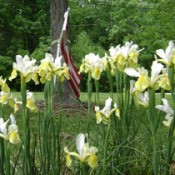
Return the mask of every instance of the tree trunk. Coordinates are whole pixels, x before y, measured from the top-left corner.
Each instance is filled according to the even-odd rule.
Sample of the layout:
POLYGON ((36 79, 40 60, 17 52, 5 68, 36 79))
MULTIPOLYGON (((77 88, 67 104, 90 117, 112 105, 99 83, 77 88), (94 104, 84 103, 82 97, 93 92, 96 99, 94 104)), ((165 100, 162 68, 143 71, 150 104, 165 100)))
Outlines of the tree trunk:
MULTIPOLYGON (((68 7, 68 1, 66 0, 51 0, 51 5, 50 9, 51 15, 51 35, 52 43, 55 43, 53 44, 52 45, 51 52, 54 57, 56 57, 57 47, 57 42, 60 36, 62 30, 64 19, 64 14, 66 11, 68 7)), ((63 104, 69 105, 73 105, 76 101, 75 95, 68 81, 66 79, 62 84, 62 94, 61 96, 63 104)), ((59 102, 59 100, 60 96, 58 92, 58 82, 57 82, 55 87, 54 102, 59 102)))

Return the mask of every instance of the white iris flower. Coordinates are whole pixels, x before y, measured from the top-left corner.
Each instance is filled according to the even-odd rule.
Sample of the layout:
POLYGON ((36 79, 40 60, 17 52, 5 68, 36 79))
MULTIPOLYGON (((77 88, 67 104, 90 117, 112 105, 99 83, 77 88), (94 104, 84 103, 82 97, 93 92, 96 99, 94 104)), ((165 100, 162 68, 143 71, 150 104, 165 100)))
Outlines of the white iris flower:
POLYGON ((169 104, 167 100, 168 99, 163 98, 162 101, 163 101, 163 105, 157 105, 156 108, 166 113, 165 120, 164 122, 163 120, 163 124, 168 127, 170 127, 171 124, 174 116, 174 110, 172 108, 169 104))
POLYGON ((87 162, 90 167, 93 168, 97 167, 98 163, 97 164, 97 159, 96 155, 95 155, 98 150, 96 147, 89 147, 89 145, 86 141, 86 135, 82 133, 81 133, 77 135, 76 140, 76 145, 78 153, 74 152, 70 152, 66 146, 64 149, 64 150, 67 154, 66 157, 66 162, 67 166, 70 166, 72 162, 71 157, 69 156, 73 156, 79 159, 81 163, 83 163, 87 162))

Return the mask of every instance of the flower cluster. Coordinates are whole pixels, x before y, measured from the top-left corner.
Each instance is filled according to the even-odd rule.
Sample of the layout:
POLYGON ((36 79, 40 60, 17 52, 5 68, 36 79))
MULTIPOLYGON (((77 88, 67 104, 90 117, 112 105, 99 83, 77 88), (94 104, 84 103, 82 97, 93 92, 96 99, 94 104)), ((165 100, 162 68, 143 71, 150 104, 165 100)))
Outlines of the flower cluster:
MULTIPOLYGON (((174 78, 171 78, 175 76, 169 73, 171 68, 175 69, 175 49, 173 41, 170 41, 167 48, 166 47, 165 52, 162 48, 156 51, 157 57, 156 55, 156 60, 152 62, 150 77, 148 72, 145 68, 141 67, 136 68, 136 69, 132 67, 125 67, 124 72, 128 75, 132 77, 136 77, 137 79, 136 81, 132 81, 130 84, 130 91, 132 95, 136 96, 137 102, 142 105, 146 108, 148 108, 149 104, 149 96, 147 90, 150 89, 159 90, 157 89, 171 90, 171 83, 174 83, 174 78), (170 83, 170 78, 173 82, 170 83)), ((174 110, 170 107, 167 100, 166 99, 162 99, 163 103, 163 105, 157 105, 156 108, 162 111, 166 112, 165 121, 162 121, 164 125, 169 127, 171 125, 174 114, 174 110)))
MULTIPOLYGON (((13 98, 13 96, 9 93, 11 92, 7 93, 6 93, 2 91, 0 93, 0 103, 4 105, 8 105, 14 109, 14 113, 16 113, 19 109, 19 105, 23 104, 22 103, 22 102, 17 100, 17 98, 13 98)), ((34 97, 32 92, 27 91, 27 100, 26 107, 31 110, 31 111, 36 112, 38 111, 38 107, 36 106, 34 97)))
MULTIPOLYGON (((39 66, 35 65, 36 61, 37 60, 33 59, 31 60, 27 55, 23 57, 21 55, 17 55, 16 57, 16 61, 17 62, 13 63, 13 70, 9 78, 10 82, 11 80, 16 78, 18 74, 24 78, 26 83, 32 80, 36 83, 34 84, 39 84, 38 77, 39 74, 41 83, 45 83, 46 81, 50 81, 52 76, 55 75, 59 81, 63 82, 65 78, 68 79, 69 79, 69 71, 67 65, 64 63, 63 65, 61 62, 62 57, 57 57, 55 60, 51 54, 46 53, 45 56, 45 58, 41 60, 41 64, 39 66)), ((0 84, 1 86, 1 82, 0 80, 0 84)))
MULTIPOLYGON (((156 90, 157 90, 160 88, 164 89, 165 90, 170 90, 171 88, 170 81, 168 73, 168 68, 174 64, 175 52, 174 43, 171 41, 170 41, 168 46, 165 51, 162 49, 157 50, 156 53, 160 58, 159 60, 156 56, 156 60, 152 62, 151 71, 150 77, 148 72, 149 71, 142 67, 135 68, 131 67, 126 67, 124 70, 124 72, 128 75, 132 77, 136 77, 137 79, 136 81, 132 81, 132 83, 130 87, 131 94, 136 95, 139 101, 139 98, 142 98, 143 101, 143 96, 142 92, 143 94, 147 89, 152 88, 156 90), (166 66, 165 68, 163 64, 167 65, 166 66)), ((148 105, 148 104, 145 100, 144 103, 140 103, 143 104, 146 108, 148 105)))
POLYGON ((10 117, 11 118, 6 121, 5 122, 3 118, 0 118, 0 137, 4 138, 7 142, 8 141, 13 144, 17 144, 21 142, 18 132, 18 126, 16 125, 16 121, 14 115, 12 114, 11 113, 10 117), (9 124, 7 128, 7 125, 9 123, 11 124, 9 124))
POLYGON ((67 66, 64 62, 63 66, 61 62, 62 60, 62 56, 58 57, 55 60, 54 57, 50 54, 46 53, 45 56, 45 58, 41 60, 41 64, 39 66, 38 73, 41 78, 40 79, 41 83, 45 83, 46 81, 50 81, 53 75, 55 75, 60 82, 63 82, 65 78, 66 79, 69 79, 69 71, 67 66))
POLYGON ((133 42, 126 42, 124 46, 117 45, 116 47, 112 47, 109 49, 110 55, 108 58, 110 64, 111 70, 112 75, 114 75, 116 69, 120 70, 119 71, 123 72, 126 67, 131 67, 135 68, 137 67, 139 52, 142 50, 138 50, 138 46, 137 44, 133 44, 133 42))
POLYGON ((88 73, 89 71, 93 79, 94 78, 95 80, 99 80, 101 75, 102 71, 105 70, 107 63, 107 61, 105 57, 104 58, 100 58, 99 55, 96 55, 92 53, 91 53, 87 55, 86 55, 81 66, 80 67, 80 72, 79 70, 80 74, 82 72, 88 73))
POLYGON ((86 163, 86 161, 91 168, 96 168, 98 164, 96 154, 96 152, 99 150, 95 147, 90 147, 88 143, 86 141, 86 135, 82 133, 81 133, 77 135, 76 140, 76 145, 78 153, 74 152, 70 152, 67 147, 64 148, 64 152, 65 151, 67 155, 66 156, 66 164, 67 166, 71 166, 72 160, 70 156, 73 156, 77 158, 81 163, 86 163))
POLYGON ((14 109, 14 113, 18 111, 19 110, 19 106, 17 105, 22 104, 22 102, 17 100, 17 98, 13 98, 13 96, 9 93, 11 92, 6 93, 2 91, 0 93, 0 103, 4 105, 8 105, 14 109))

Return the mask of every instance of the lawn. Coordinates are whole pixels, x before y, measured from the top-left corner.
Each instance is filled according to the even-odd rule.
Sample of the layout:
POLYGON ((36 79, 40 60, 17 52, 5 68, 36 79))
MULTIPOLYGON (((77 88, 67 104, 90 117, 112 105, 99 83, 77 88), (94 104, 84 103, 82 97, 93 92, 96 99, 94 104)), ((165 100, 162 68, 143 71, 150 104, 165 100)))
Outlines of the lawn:
MULTIPOLYGON (((102 105, 109 96, 110 96, 110 93, 99 93, 99 100, 102 105)), ((43 101, 44 99, 44 97, 43 92, 33 92, 34 96, 36 101, 43 101)), ((86 92, 81 92, 80 95, 80 101, 83 102, 88 102, 88 96, 86 92)), ((20 99, 20 92, 12 92, 13 96, 14 96, 20 99)), ((93 94, 92 92, 92 97, 91 99, 94 104, 96 101, 95 93, 96 95, 95 91, 93 94)), ((160 93, 158 93, 157 92, 156 99, 157 102, 160 101, 160 93)), ((169 93, 168 93, 164 96, 168 99, 170 99, 171 98, 169 93)), ((113 95, 114 100, 114 102, 117 96, 115 92, 113 95)))
MULTIPOLYGON (((50 149, 59 149, 61 151, 55 154, 59 157, 55 158, 56 162, 61 162, 60 166, 62 174, 79 174, 79 164, 77 160, 73 159, 74 167, 68 168, 66 166, 65 152, 63 150, 66 145, 70 151, 76 151, 76 135, 79 133, 89 133, 88 139, 90 144, 98 148, 97 158, 98 156, 98 168, 90 172, 95 175, 98 174, 100 175, 101 171, 104 167, 103 161, 104 161, 104 147, 107 146, 107 157, 105 157, 105 162, 109 163, 105 166, 109 169, 109 174, 122 174, 123 171, 130 173, 131 175, 148 174, 148 175, 152 174, 151 157, 153 156, 150 137, 149 119, 145 116, 145 109, 141 106, 138 108, 132 108, 135 106, 131 106, 127 109, 123 108, 123 111, 127 111, 127 113, 121 111, 121 115, 128 117, 125 121, 127 125, 123 126, 124 125, 123 121, 117 119, 116 116, 112 116, 109 134, 106 124, 97 124, 95 116, 94 105, 96 104, 95 93, 92 93, 92 109, 91 113, 88 112, 88 108, 80 105, 75 107, 63 108, 59 106, 54 106, 53 114, 55 122, 55 131, 56 137, 59 137, 59 142, 54 142, 57 144, 56 148, 51 147, 50 149), (106 140, 108 140, 108 144, 106 145, 106 140), (107 132, 109 137, 106 137, 107 132)), ((31 144, 31 149, 34 162, 32 171, 36 171, 36 175, 42 173, 47 170, 40 168, 43 161, 42 157, 46 158, 43 153, 43 147, 40 145, 43 138, 42 134, 43 120, 46 116, 44 109, 44 100, 42 92, 35 92, 34 96, 37 103, 41 108, 40 112, 35 114, 36 113, 29 112, 31 144)), ((160 166, 163 170, 165 163, 163 156, 167 155, 164 146, 166 146, 166 137, 168 130, 161 124, 164 118, 159 115, 159 126, 155 135, 157 142, 157 150, 160 156, 159 161, 160 166)), ((111 95, 108 93, 100 93, 99 96, 100 106, 104 106, 106 99, 111 95)), ((83 103, 87 103, 88 99, 87 93, 80 93, 80 101, 83 103)), ((19 129, 22 128, 21 111, 17 115, 17 120, 19 127, 19 129)), ((19 148, 15 147, 17 151, 14 155, 14 161, 16 156, 21 155, 19 148)), ((20 165, 16 166, 17 175, 21 175, 21 171, 20 165)), ((156 103, 160 104, 160 94, 156 93, 156 103)), ((20 92, 13 92, 14 97, 20 98, 20 92)), ((49 138, 52 136, 48 133, 48 137, 47 143, 51 144, 53 142, 49 138)), ((113 94, 114 102, 117 102, 118 95, 113 94)), ((166 98, 170 99, 170 95, 167 93, 166 98)), ((22 135, 23 131, 19 130, 20 135, 22 135)), ((49 151, 48 152, 49 154, 53 154, 49 151)), ((44 163, 48 165, 48 162, 44 163)))

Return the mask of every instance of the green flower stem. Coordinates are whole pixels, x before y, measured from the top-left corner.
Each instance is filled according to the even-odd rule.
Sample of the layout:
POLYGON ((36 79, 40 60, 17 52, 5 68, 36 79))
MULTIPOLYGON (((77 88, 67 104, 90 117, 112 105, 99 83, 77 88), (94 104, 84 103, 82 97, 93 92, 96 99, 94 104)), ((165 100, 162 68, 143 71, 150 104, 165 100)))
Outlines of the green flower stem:
POLYGON ((4 143, 5 147, 4 145, 5 149, 5 165, 6 175, 11 175, 10 159, 10 147, 9 142, 5 141, 4 143))
POLYGON ((21 74, 21 91, 22 103, 23 109, 26 109, 27 97, 27 95, 26 91, 27 91, 25 79, 21 74))
POLYGON ((169 67, 168 70, 168 75, 170 83, 171 89, 171 95, 174 106, 175 106, 175 97, 174 84, 174 68, 173 67, 169 67))
POLYGON ((89 167, 85 164, 87 163, 81 163, 80 166, 80 175, 89 175, 89 167))
MULTIPOLYGON (((4 139, 0 138, 0 174, 4 175, 4 162, 5 158, 4 151, 4 139)), ((1 102, 0 108, 1 106, 0 110, 1 108, 0 112, 1 116, 0 117, 4 118, 4 106, 1 102)))
POLYGON ((0 138, 0 174, 2 175, 6 174, 4 172, 4 162, 5 158, 4 151, 4 139, 0 138))
POLYGON ((1 104, 0 117, 3 118, 4 118, 4 106, 1 102, 1 104))
POLYGON ((123 105, 123 95, 121 90, 124 88, 122 88, 123 84, 123 74, 121 74, 121 72, 117 70, 116 70, 115 74, 116 86, 117 100, 118 100, 117 103, 120 109, 122 109, 123 105))
POLYGON ((112 77, 108 68, 106 71, 109 83, 110 89, 110 93, 112 100, 113 98, 113 91, 114 93, 113 86, 113 82, 112 77))
POLYGON ((156 128, 157 130, 156 125, 157 125, 156 120, 157 122, 156 118, 157 120, 155 109, 155 91, 152 87, 152 89, 149 89, 149 107, 148 109, 149 113, 148 113, 150 120, 151 124, 150 122, 150 128, 153 136, 156 132, 156 128))
POLYGON ((119 93, 121 89, 122 83, 122 82, 121 78, 122 80, 120 72, 117 70, 115 72, 116 88, 117 93, 119 93))
POLYGON ((58 116, 59 118, 58 122, 57 123, 57 128, 56 126, 57 130, 57 136, 56 134, 57 142, 57 164, 58 168, 57 175, 61 174, 60 173, 61 165, 61 143, 60 134, 61 130, 62 116, 62 111, 61 113, 62 109, 62 83, 60 82, 58 82, 58 86, 59 100, 59 111, 60 111, 58 116))
POLYGON ((45 102, 44 117, 42 127, 42 156, 43 154, 42 159, 42 171, 41 169, 42 174, 46 173, 50 171, 50 145, 51 145, 49 140, 47 139, 50 138, 49 125, 50 121, 49 120, 49 114, 48 112, 50 107, 49 106, 49 82, 46 82, 44 89, 44 96, 45 102))
MULTIPOLYGON (((117 127, 115 127, 119 129, 117 130, 116 131, 116 140, 118 140, 118 143, 121 144, 126 141, 124 136, 125 130, 127 128, 124 128, 124 124, 125 118, 123 117, 124 113, 122 112, 124 112, 123 108, 124 110, 123 95, 123 91, 122 93, 123 87, 123 75, 120 71, 116 69, 115 72, 116 89, 117 97, 117 103, 118 107, 120 110, 120 118, 121 118, 119 122, 117 123, 117 127)), ((121 149, 120 153, 124 158, 124 151, 126 150, 121 149)), ((120 162, 120 160, 118 160, 117 163, 118 165, 120 162)))
POLYGON ((160 100, 160 104, 162 104, 162 99, 165 98, 165 90, 163 89, 161 89, 160 100))
POLYGON ((91 83, 92 80, 90 72, 89 71, 88 78, 87 86, 88 92, 88 119, 87 132, 89 137, 90 133, 90 123, 91 109, 91 104, 92 90, 92 81, 91 83))
POLYGON ((52 146, 51 151, 52 149, 51 154, 51 160, 52 174, 55 175, 56 175, 56 142, 57 138, 56 140, 55 128, 55 124, 54 121, 55 123, 53 116, 51 119, 51 131, 52 135, 51 138, 52 136, 51 148, 52 146))
POLYGON ((96 102, 99 107, 99 81, 97 80, 93 80, 95 81, 96 95, 96 102))
POLYGON ((122 116, 124 124, 123 122, 123 130, 124 138, 127 138, 127 134, 129 133, 129 126, 130 122, 129 124, 128 119, 129 104, 130 98, 129 100, 130 96, 129 92, 128 76, 125 74, 124 75, 124 104, 123 108, 124 106, 123 116, 122 116))
POLYGON ((22 108, 23 116, 23 174, 26 175, 31 174, 31 170, 30 153, 30 132, 29 119, 27 114, 26 103, 27 101, 26 86, 25 78, 21 75, 21 90, 22 104, 23 110, 22 108))
MULTIPOLYGON (((169 174, 169 165, 171 164, 174 153, 174 150, 172 150, 173 146, 174 135, 175 123, 175 115, 174 115, 172 123, 169 129, 169 132, 167 142, 167 164, 164 174, 166 174, 164 175, 169 174)), ((173 108, 175 108, 175 96, 174 92, 175 94, 174 89, 174 69, 173 67, 169 67, 168 70, 168 74, 170 82, 171 90, 171 95, 173 103, 173 108)))
POLYGON ((153 151, 153 169, 154 175, 158 175, 159 174, 158 171, 158 157, 157 148, 157 144, 155 135, 152 136, 153 151))
POLYGON ((48 98, 48 102, 49 112, 48 110, 49 114, 51 114, 52 116, 53 110, 53 97, 54 85, 52 84, 54 84, 53 80, 53 76, 50 82, 49 80, 49 91, 48 98))
POLYGON ((149 101, 148 116, 149 120, 150 124, 149 122, 149 127, 151 132, 152 140, 152 146, 153 154, 152 159, 153 169, 154 175, 158 175, 158 159, 157 146, 156 135, 158 124, 158 116, 156 115, 155 106, 155 90, 153 89, 149 89, 149 101))
POLYGON ((169 173, 169 166, 172 162, 173 154, 174 154, 174 150, 172 150, 173 146, 174 136, 175 122, 175 117, 174 115, 172 123, 169 129, 169 132, 167 142, 167 165, 165 169, 164 175, 170 174, 169 173))
POLYGON ((108 126, 107 127, 105 140, 104 147, 103 163, 103 170, 102 174, 105 175, 106 175, 107 167, 106 168, 107 161, 106 160, 107 154, 108 144, 110 129, 110 119, 108 122, 108 126))
POLYGON ((53 76, 52 79, 49 83, 49 102, 48 107, 49 105, 49 109, 48 113, 49 111, 50 121, 50 125, 51 141, 51 160, 52 174, 55 175, 56 173, 56 154, 55 156, 56 150, 56 141, 55 126, 55 121, 53 115, 53 93, 54 87, 53 76))

